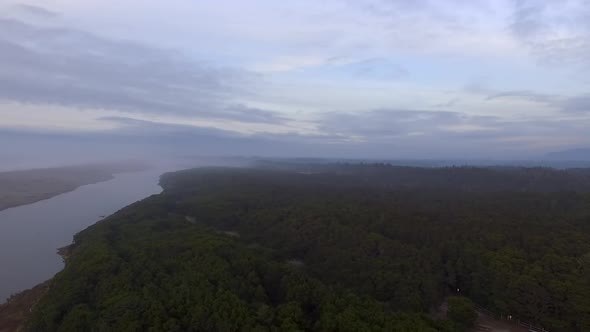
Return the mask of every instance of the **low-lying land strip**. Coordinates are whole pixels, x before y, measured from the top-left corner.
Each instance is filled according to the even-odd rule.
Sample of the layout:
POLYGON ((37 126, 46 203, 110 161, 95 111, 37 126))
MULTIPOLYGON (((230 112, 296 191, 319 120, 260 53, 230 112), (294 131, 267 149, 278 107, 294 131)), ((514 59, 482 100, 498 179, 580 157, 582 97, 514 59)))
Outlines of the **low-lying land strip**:
POLYGON ((9 208, 29 204, 56 196, 76 189, 81 186, 111 180, 116 173, 144 170, 147 166, 137 163, 119 163, 115 164, 91 165, 74 166, 51 168, 0 172, 0 211, 9 208))

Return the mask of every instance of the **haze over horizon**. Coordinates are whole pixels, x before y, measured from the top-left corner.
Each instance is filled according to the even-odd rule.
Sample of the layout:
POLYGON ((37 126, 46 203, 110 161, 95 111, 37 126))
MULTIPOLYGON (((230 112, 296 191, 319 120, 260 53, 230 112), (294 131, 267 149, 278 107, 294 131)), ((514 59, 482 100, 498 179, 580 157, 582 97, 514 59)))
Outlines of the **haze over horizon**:
POLYGON ((28 153, 43 158, 164 155, 177 154, 388 158, 530 159, 556 151, 590 148, 590 7, 585 0, 551 1, 504 0, 461 1, 346 0, 281 2, 271 1, 221 1, 89 0, 3 1, 0 11, 0 158, 19 158, 28 153))

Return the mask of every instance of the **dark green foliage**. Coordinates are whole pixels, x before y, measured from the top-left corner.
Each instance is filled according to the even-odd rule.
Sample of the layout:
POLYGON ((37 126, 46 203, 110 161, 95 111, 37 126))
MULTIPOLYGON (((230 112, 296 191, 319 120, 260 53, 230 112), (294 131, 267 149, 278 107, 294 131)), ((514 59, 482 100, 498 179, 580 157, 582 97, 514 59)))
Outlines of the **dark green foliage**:
POLYGON ((300 269, 277 259, 268 250, 252 248, 230 237, 218 234, 201 226, 191 225, 182 220, 171 216, 166 219, 143 219, 143 212, 137 215, 133 212, 144 205, 157 204, 157 197, 123 211, 118 215, 83 232, 77 236, 75 247, 65 270, 56 276, 48 294, 38 306, 30 326, 32 331, 246 331, 251 330, 268 331, 329 330, 335 327, 341 331, 382 330, 435 331, 433 324, 417 315, 399 315, 391 312, 382 304, 370 298, 362 297, 330 287, 307 275, 300 269))
MULTIPOLYGON (((405 174, 424 173, 441 185, 428 185, 415 178, 399 178, 399 169, 368 165, 323 170, 315 175, 275 170, 207 169, 171 173, 161 177, 165 192, 135 204, 78 234, 66 268, 56 276, 47 295, 36 307, 30 326, 33 331, 147 331, 277 331, 281 330, 352 331, 453 331, 453 323, 432 321, 422 314, 439 305, 449 293, 457 291, 498 314, 509 314, 558 331, 590 331, 590 196, 580 191, 547 190, 546 179, 559 184, 559 176, 584 178, 586 172, 566 173, 543 169, 507 171, 508 180, 502 177, 504 171, 455 168, 428 171, 404 170, 405 174), (527 192, 510 189, 510 178, 543 190, 527 192)), ((457 314, 452 316, 463 324, 470 321, 465 299, 453 300, 457 314)))
POLYGON ((472 327, 475 323, 478 316, 473 303, 470 299, 463 297, 453 296, 448 298, 448 317, 454 322, 460 326, 467 328, 472 327))

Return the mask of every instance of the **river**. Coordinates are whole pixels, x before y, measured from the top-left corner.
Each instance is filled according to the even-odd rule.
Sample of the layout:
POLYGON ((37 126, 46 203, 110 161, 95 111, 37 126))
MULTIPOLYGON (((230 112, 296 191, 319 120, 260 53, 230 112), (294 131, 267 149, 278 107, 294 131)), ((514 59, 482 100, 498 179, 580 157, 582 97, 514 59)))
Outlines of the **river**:
POLYGON ((159 176, 166 171, 149 170, 143 172, 119 174, 112 180, 80 187, 73 191, 56 196, 46 200, 0 211, 0 303, 4 302, 10 295, 32 287, 51 278, 64 267, 62 259, 57 253, 57 248, 65 246, 71 243, 75 234, 100 220, 102 216, 107 216, 132 203, 154 194, 160 193, 162 189, 158 184, 159 176))

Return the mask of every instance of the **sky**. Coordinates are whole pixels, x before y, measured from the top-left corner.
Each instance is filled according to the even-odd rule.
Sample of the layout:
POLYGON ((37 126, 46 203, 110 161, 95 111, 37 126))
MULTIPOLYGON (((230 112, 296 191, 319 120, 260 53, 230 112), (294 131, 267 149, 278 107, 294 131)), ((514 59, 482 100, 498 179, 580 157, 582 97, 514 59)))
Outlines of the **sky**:
POLYGON ((149 154, 170 153, 214 155, 248 155, 289 157, 408 158, 517 159, 536 158, 549 152, 590 147, 590 4, 587 0, 331 0, 319 1, 223 0, 209 1, 187 0, 24 0, 1 0, 0 5, 0 157, 24 158, 26 154, 40 156, 93 154, 98 157, 112 152, 149 154))

